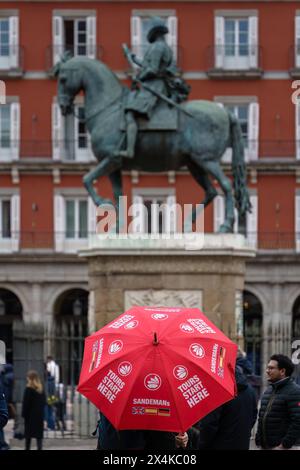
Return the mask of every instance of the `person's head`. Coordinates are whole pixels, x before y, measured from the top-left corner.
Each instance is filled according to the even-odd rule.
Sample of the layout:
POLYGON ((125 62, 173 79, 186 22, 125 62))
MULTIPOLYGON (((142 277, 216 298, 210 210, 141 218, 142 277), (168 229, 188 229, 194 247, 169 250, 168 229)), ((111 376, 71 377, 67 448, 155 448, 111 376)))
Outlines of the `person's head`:
POLYGON ((270 382, 275 382, 285 378, 291 376, 294 370, 294 365, 290 359, 290 358, 284 355, 280 354, 275 354, 270 357, 266 370, 266 373, 270 382))
POLYGON ((155 16, 152 20, 150 29, 147 35, 147 40, 151 43, 155 42, 155 40, 159 37, 161 37, 168 33, 169 31, 167 27, 164 23, 161 18, 155 16))
POLYGON ((53 357, 50 355, 48 355, 46 361, 48 363, 52 361, 53 361, 53 357))
POLYGON ((40 393, 43 391, 43 387, 41 381, 37 372, 33 370, 29 370, 27 374, 27 387, 31 388, 35 390, 40 393))

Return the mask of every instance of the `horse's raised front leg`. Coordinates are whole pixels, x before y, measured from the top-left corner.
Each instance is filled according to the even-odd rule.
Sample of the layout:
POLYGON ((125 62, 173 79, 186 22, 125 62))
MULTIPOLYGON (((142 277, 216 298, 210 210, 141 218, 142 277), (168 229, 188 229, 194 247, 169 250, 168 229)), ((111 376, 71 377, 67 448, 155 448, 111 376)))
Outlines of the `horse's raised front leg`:
POLYGON ((109 199, 103 198, 97 194, 93 186, 93 181, 97 179, 102 176, 109 176, 114 172, 119 169, 119 161, 106 157, 93 169, 83 177, 83 183, 96 206, 105 205, 109 204, 113 205, 113 202, 109 199))
MULTIPOLYGON (((204 170, 193 161, 191 159, 186 163, 193 177, 198 184, 204 189, 205 193, 204 199, 199 204, 204 205, 204 209, 216 196, 217 192, 210 180, 206 171, 204 170)), ((192 221, 195 222, 197 214, 195 209, 193 209, 192 217, 192 221)))
POLYGON ((222 189, 224 193, 225 199, 225 218, 224 222, 220 227, 219 232, 228 233, 232 233, 234 224, 234 201, 232 193, 232 188, 230 180, 226 177, 218 161, 206 161, 202 163, 207 170, 218 182, 222 189))

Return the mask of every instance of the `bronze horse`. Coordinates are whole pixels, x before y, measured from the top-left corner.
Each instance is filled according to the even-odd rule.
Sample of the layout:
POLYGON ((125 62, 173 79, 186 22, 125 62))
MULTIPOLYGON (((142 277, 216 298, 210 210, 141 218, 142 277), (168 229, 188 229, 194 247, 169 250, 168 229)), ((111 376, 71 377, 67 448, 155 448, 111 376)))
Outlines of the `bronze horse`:
POLYGON ((240 217, 245 217, 246 212, 251 210, 249 196, 246 184, 246 171, 244 159, 244 148, 239 121, 225 109, 210 101, 199 100, 189 101, 180 105, 187 113, 179 111, 177 131, 162 130, 139 132, 134 159, 123 159, 116 156, 116 150, 124 144, 125 134, 119 127, 123 113, 123 104, 129 91, 127 87, 121 84, 115 74, 102 62, 84 57, 74 57, 61 62, 55 67, 55 74, 58 79, 58 101, 63 116, 73 112, 73 100, 82 89, 85 96, 85 123, 91 136, 92 150, 98 162, 96 167, 83 177, 83 182, 88 192, 97 206, 104 204, 112 204, 112 201, 103 198, 96 193, 93 187, 93 181, 106 174, 111 179, 116 205, 122 193, 122 184, 121 169, 155 172, 178 170, 186 165, 196 181, 205 190, 205 196, 201 203, 206 207, 218 193, 209 178, 216 179, 224 192, 225 200, 225 219, 219 232, 232 232, 234 221, 234 198, 240 217), (227 147, 232 147, 232 162, 234 197, 230 180, 225 176, 220 164, 220 160, 227 147))

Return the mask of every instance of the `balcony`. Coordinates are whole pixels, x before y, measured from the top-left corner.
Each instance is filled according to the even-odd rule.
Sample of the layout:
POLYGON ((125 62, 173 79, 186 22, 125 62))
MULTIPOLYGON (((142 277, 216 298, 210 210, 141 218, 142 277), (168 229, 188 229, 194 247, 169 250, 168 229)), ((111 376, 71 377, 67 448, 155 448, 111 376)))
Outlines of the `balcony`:
POLYGON ((101 59, 103 55, 103 49, 101 45, 97 45, 89 46, 85 45, 76 47, 73 45, 51 45, 46 48, 46 69, 47 73, 51 76, 53 75, 52 69, 55 64, 54 61, 54 57, 57 57, 58 62, 60 57, 67 51, 74 57, 89 57, 97 59, 101 59))
POLYGON ((262 50, 261 46, 245 45, 215 45, 206 47, 205 56, 205 67, 207 75, 211 78, 220 79, 250 79, 254 79, 261 78, 263 73, 262 66, 262 50))
POLYGON ((22 76, 24 72, 24 50, 25 50, 23 46, 15 46, 9 45, 5 46, 3 45, 1 49, 0 62, 0 78, 13 78, 22 76))
MULTIPOLYGON (((54 142, 51 140, 40 141, 42 140, 30 140, 12 141, 11 139, 10 144, 7 148, 2 148, 0 143, 0 163, 8 162, 22 158, 43 158, 51 159, 53 158, 54 142)), ((245 149, 246 160, 250 163, 252 161, 258 161, 253 159, 249 150, 253 145, 258 145, 258 160, 262 158, 267 159, 277 158, 278 160, 286 158, 296 160, 296 151, 298 146, 300 149, 300 141, 292 140, 260 140, 258 141, 248 140, 245 149)), ((67 162, 75 162, 96 161, 93 155, 89 138, 80 137, 80 141, 73 139, 60 140, 55 143, 56 150, 58 154, 58 158, 54 158, 54 160, 59 160, 67 162)))
MULTIPOLYGON (((24 231, 20 232, 11 232, 11 238, 0 238, 0 253, 2 254, 16 252, 21 252, 24 250, 51 251, 55 251, 55 242, 57 235, 62 235, 61 233, 42 231, 24 231)), ((261 251, 276 251, 280 250, 287 251, 294 254, 296 253, 300 253, 300 233, 290 232, 266 232, 250 233, 248 232, 247 236, 250 246, 253 246, 252 241, 250 240, 257 239, 257 247, 258 253, 261 251)), ((77 248, 80 249, 85 248, 88 244, 88 238, 77 239, 77 248)), ((76 251, 76 247, 72 250, 65 249, 63 253, 71 253, 76 251)), ((71 242, 75 240, 65 238, 66 242, 71 242)))

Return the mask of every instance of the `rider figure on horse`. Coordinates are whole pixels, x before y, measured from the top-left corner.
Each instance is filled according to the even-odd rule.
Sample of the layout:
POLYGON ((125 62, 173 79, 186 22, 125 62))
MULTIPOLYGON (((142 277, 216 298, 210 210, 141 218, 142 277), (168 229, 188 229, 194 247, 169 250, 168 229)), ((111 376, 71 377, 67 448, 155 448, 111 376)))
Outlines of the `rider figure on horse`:
POLYGON ((166 96, 170 96, 174 101, 180 102, 187 98, 190 87, 180 78, 176 77, 176 68, 172 67, 173 57, 172 50, 165 40, 165 36, 169 31, 167 27, 161 19, 157 18, 153 18, 151 27, 147 35, 147 39, 150 44, 141 63, 140 63, 132 53, 131 58, 141 68, 137 76, 137 82, 133 81, 133 85, 126 104, 125 110, 127 145, 127 149, 117 151, 118 156, 129 158, 133 158, 138 130, 136 119, 139 114, 145 118, 150 119, 157 103, 160 98, 156 93, 166 96), (150 87, 137 86, 139 81, 150 87), (152 89, 154 93, 149 90, 152 89))

